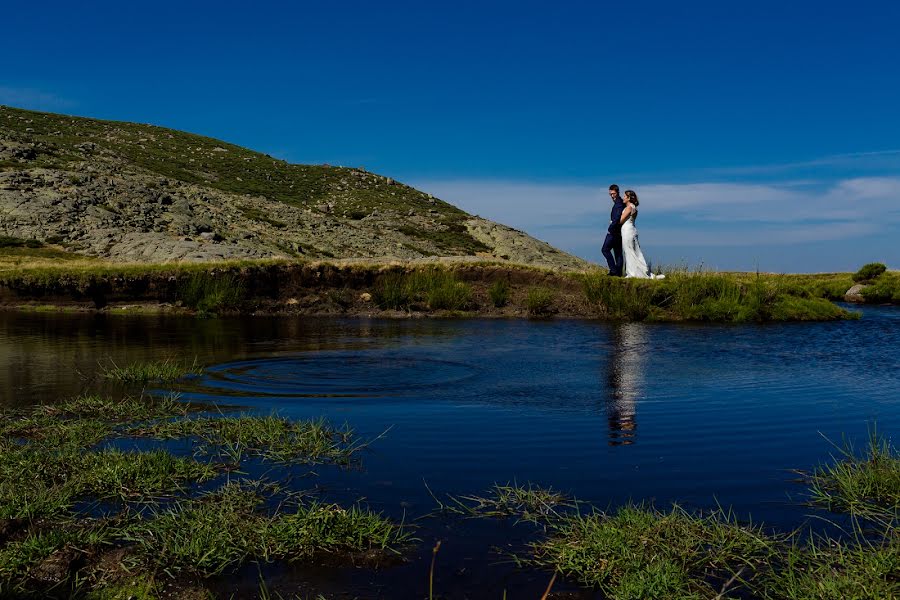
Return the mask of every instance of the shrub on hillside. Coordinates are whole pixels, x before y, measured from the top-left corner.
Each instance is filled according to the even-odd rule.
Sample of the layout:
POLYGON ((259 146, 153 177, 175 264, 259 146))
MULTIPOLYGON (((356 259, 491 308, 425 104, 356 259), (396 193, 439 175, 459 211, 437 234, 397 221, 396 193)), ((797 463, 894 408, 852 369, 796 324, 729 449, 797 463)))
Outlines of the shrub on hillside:
POLYGON ((862 266, 853 276, 853 281, 858 282, 867 281, 875 279, 884 273, 887 269, 886 265, 882 263, 869 263, 862 266))
POLYGON ((505 306, 508 303, 510 291, 509 283, 505 280, 496 280, 490 287, 488 291, 489 296, 493 305, 498 308, 505 306))
POLYGON ((549 315, 553 312, 552 308, 554 297, 554 292, 547 288, 541 287, 537 287, 529 290, 526 301, 527 308, 530 315, 537 316, 549 315))
POLYGON ((31 239, 24 239, 8 236, 0 236, 0 248, 19 248, 23 247, 32 248, 39 248, 43 247, 43 243, 37 240, 31 239))

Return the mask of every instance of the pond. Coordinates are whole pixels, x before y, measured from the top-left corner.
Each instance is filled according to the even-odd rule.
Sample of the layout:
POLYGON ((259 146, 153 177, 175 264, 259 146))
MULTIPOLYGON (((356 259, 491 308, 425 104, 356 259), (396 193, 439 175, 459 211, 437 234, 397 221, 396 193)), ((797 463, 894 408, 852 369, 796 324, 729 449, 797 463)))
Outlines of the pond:
POLYGON ((559 490, 604 509, 635 500, 664 508, 676 501, 690 510, 730 507, 737 515, 785 532, 826 515, 802 504, 805 492, 793 469, 809 469, 829 459, 846 437, 862 446, 872 426, 889 436, 900 429, 900 311, 895 307, 863 307, 860 321, 766 325, 615 324, 576 320, 386 320, 259 317, 203 320, 166 316, 122 316, 103 314, 0 313, 0 405, 15 406, 52 402, 84 392, 123 393, 97 376, 108 365, 163 359, 198 360, 206 372, 157 391, 177 390, 183 399, 296 418, 324 417, 336 424, 349 424, 361 438, 372 440, 357 468, 304 469, 292 483, 298 489, 314 488, 323 499, 364 505, 415 525, 418 545, 401 565, 374 569, 322 566, 303 568, 256 564, 215 583, 223 593, 255 594, 261 572, 276 590, 340 597, 420 598, 427 594, 427 575, 435 541, 443 541, 435 570, 435 589, 444 597, 525 598, 540 597, 549 574, 517 569, 508 556, 534 537, 534 527, 511 522, 428 516, 449 495, 482 494, 494 483, 533 483, 559 490))

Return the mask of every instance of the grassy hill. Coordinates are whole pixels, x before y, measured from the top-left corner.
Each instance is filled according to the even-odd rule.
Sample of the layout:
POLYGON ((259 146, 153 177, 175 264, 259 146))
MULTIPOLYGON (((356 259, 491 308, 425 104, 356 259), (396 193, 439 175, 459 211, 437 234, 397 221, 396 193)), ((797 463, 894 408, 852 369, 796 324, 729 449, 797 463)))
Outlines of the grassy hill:
MULTIPOLYGON (((522 262, 536 262, 510 253, 509 248, 530 247, 532 257, 546 255, 550 265, 574 267, 582 262, 524 234, 475 217, 424 192, 360 168, 294 164, 215 139, 151 125, 100 120, 0 107, 0 234, 69 243, 75 250, 108 258, 137 259, 135 246, 140 240, 121 243, 127 234, 164 234, 179 242, 196 242, 195 246, 184 245, 185 258, 202 258, 208 242, 237 245, 247 251, 222 252, 221 258, 253 258, 300 255, 311 258, 459 256, 481 254, 522 262), (34 222, 23 222, 22 203, 47 214, 43 220, 80 222, 88 231, 101 230, 106 237, 82 240, 71 224, 61 233, 42 237, 34 222), (204 225, 194 232, 189 225, 193 217, 204 225), (71 200, 68 213, 57 208, 71 200), (158 211, 158 205, 173 207, 158 211)), ((165 243, 158 235, 145 243, 165 243)))

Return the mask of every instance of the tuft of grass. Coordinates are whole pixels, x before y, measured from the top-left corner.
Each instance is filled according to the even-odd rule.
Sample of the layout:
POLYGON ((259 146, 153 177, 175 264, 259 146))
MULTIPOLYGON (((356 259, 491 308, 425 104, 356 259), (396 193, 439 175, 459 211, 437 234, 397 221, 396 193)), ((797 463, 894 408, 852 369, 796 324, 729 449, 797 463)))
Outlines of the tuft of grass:
POLYGON ((54 405, 42 405, 35 408, 35 414, 56 417, 62 416, 95 419, 118 423, 141 421, 151 419, 173 417, 186 415, 191 407, 187 404, 179 401, 179 394, 173 393, 160 397, 144 396, 136 397, 128 396, 118 399, 96 395, 81 395, 54 405))
POLYGON ((808 477, 813 502, 833 510, 889 522, 900 519, 900 453, 883 437, 873 429, 869 437, 868 444, 863 452, 857 452, 851 443, 847 442, 840 448, 837 459, 830 464, 820 466, 808 477))
POLYGON ((310 464, 349 464, 354 454, 364 446, 353 443, 353 432, 348 428, 340 429, 333 427, 324 420, 293 421, 275 416, 257 416, 244 415, 235 417, 208 417, 160 422, 131 429, 132 434, 168 439, 194 437, 201 441, 200 451, 204 453, 224 452, 232 456, 241 456, 245 453, 276 462, 290 462, 301 461, 310 464))
POLYGON ((319 554, 349 553, 368 550, 392 550, 409 541, 409 534, 403 526, 394 524, 378 515, 356 507, 348 509, 329 504, 297 504, 292 512, 279 512, 270 516, 259 510, 264 499, 256 490, 246 484, 229 483, 211 494, 178 503, 170 509, 155 515, 152 519, 139 521, 129 528, 128 538, 137 544, 145 558, 170 575, 183 571, 193 572, 206 576, 215 575, 238 566, 251 558, 262 560, 282 559, 293 560, 309 559, 319 554))
POLYGON ((527 521, 539 522, 560 516, 560 511, 577 508, 577 501, 551 488, 543 488, 529 483, 525 485, 514 483, 508 483, 504 485, 494 484, 484 496, 473 495, 456 497, 451 496, 452 506, 441 505, 451 511, 471 516, 492 517, 502 518, 514 516, 527 521))
POLYGON ((874 283, 863 288, 861 294, 867 303, 900 303, 900 277, 895 273, 879 277, 874 283))
POLYGON ((79 492, 89 494, 98 498, 135 499, 155 498, 181 490, 182 485, 189 481, 207 481, 219 473, 213 465, 175 456, 163 450, 154 450, 143 452, 125 452, 114 449, 107 449, 100 452, 84 453, 73 476, 80 485, 79 492))
POLYGON ((0 518, 33 519, 42 516, 56 516, 66 514, 78 498, 130 500, 161 497, 180 491, 187 481, 204 481, 212 478, 218 473, 214 466, 186 458, 176 457, 161 450, 145 452, 126 452, 110 449, 93 452, 70 447, 57 447, 31 443, 8 445, 0 458, 0 518))
POLYGON ((882 275, 887 269, 886 264, 874 262, 876 263, 869 263, 862 266, 852 277, 854 282, 872 281, 882 275))
POLYGON ((533 564, 557 571, 585 585, 598 588, 609 598, 713 598, 731 577, 745 569, 755 569, 768 563, 774 552, 772 541, 765 537, 758 527, 739 525, 730 514, 718 511, 705 516, 693 516, 676 506, 666 514, 652 508, 631 505, 620 508, 613 516, 601 513, 565 515, 554 524, 548 538, 533 545, 534 555, 533 564))
POLYGON ((313 503, 297 506, 293 512, 283 513, 269 523, 266 532, 267 551, 272 555, 285 558, 292 561, 310 558, 318 554, 332 554, 338 552, 361 552, 370 550, 393 551, 411 541, 411 535, 406 529, 387 520, 380 515, 356 506, 344 508, 334 504, 313 503))
POLYGON ((114 530, 103 523, 92 521, 87 521, 78 525, 55 530, 30 532, 22 539, 10 542, 0 550, 0 592, 17 593, 27 592, 23 585, 25 578, 33 568, 56 552, 68 547, 82 549, 99 546, 109 542, 114 534, 114 530))
POLYGON ((850 598, 862 600, 881 600, 900 597, 900 581, 897 576, 900 571, 900 536, 892 535, 882 541, 872 541, 861 539, 856 545, 848 545, 839 541, 826 538, 814 538, 803 544, 793 543, 754 586, 758 596, 768 600, 844 600, 850 598))
POLYGON ((502 279, 494 282, 488 290, 489 297, 494 307, 500 308, 508 304, 510 293, 510 286, 508 280, 502 279))
POLYGON ((376 305, 382 309, 403 310, 408 309, 413 299, 413 295, 403 274, 397 273, 389 273, 380 277, 373 290, 373 298, 376 305))
POLYGON ((373 296, 376 303, 381 309, 408 310, 421 301, 429 310, 466 310, 472 303, 472 289, 467 283, 458 281, 453 273, 439 268, 428 268, 407 273, 388 273, 380 277, 375 287, 373 296))
POLYGON ((144 362, 137 362, 121 367, 113 362, 111 367, 102 366, 100 375, 105 378, 130 384, 139 383, 146 383, 150 381, 174 381, 189 375, 200 375, 204 370, 197 364, 196 359, 193 363, 189 364, 167 359, 162 361, 144 362))
POLYGON ((244 299, 245 292, 242 281, 234 275, 210 271, 208 272, 196 272, 180 283, 178 291, 178 298, 187 306, 197 311, 198 315, 203 316, 213 315, 223 310, 237 308, 244 299))
POLYGON ((553 313, 553 302, 556 294, 551 289, 543 287, 534 287, 528 290, 526 301, 526 306, 529 314, 533 316, 545 316, 553 313))
POLYGON ((653 289, 653 282, 649 285, 635 281, 623 281, 600 272, 592 272, 582 276, 581 280, 584 294, 588 302, 602 309, 607 316, 615 319, 644 320, 650 313, 652 305, 653 289))
POLYGON ((112 583, 102 583, 95 589, 88 591, 85 596, 85 600, 157 600, 163 596, 159 587, 151 576, 144 574, 129 575, 125 580, 112 583))

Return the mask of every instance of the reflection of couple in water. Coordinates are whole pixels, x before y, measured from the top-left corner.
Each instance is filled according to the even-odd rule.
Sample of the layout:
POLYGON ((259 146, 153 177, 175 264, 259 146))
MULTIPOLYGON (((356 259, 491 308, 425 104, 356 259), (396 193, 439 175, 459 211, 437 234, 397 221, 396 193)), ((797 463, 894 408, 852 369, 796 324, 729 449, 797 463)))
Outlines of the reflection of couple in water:
POLYGON ((609 445, 628 445, 634 443, 636 432, 636 404, 642 392, 643 378, 643 358, 645 354, 646 330, 641 323, 627 323, 616 327, 612 334, 612 349, 607 365, 607 388, 606 409, 609 431, 609 445))

